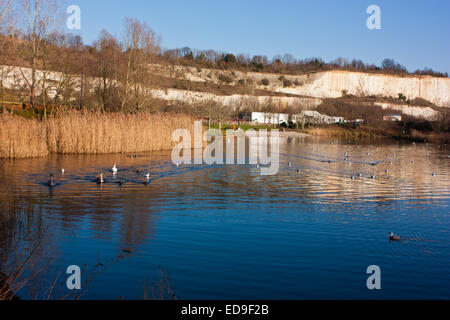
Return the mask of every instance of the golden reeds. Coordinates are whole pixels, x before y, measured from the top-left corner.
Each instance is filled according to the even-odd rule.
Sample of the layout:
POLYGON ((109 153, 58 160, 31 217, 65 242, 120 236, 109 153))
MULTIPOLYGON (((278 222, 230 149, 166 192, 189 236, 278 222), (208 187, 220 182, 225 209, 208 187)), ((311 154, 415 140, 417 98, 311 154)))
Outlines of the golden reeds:
POLYGON ((316 136, 325 137, 331 138, 331 137, 354 138, 364 138, 375 137, 376 135, 372 133, 359 130, 352 129, 348 129, 337 127, 314 127, 303 130, 308 134, 316 136))
POLYGON ((34 119, 30 120, 17 116, 6 114, 0 116, 0 158, 21 158, 45 156, 50 153, 67 154, 84 154, 123 153, 168 150, 175 144, 171 140, 171 134, 175 129, 182 128, 192 131, 193 119, 186 115, 172 114, 152 114, 144 112, 133 114, 65 111, 47 120, 34 119))

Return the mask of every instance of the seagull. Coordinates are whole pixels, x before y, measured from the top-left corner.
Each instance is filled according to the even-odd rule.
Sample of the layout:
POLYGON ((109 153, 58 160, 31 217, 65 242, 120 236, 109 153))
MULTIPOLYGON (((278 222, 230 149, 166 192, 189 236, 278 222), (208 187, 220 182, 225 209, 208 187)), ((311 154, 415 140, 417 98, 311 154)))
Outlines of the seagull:
POLYGON ((118 170, 116 166, 116 163, 114 163, 114 165, 112 169, 112 171, 114 174, 118 172, 118 170))

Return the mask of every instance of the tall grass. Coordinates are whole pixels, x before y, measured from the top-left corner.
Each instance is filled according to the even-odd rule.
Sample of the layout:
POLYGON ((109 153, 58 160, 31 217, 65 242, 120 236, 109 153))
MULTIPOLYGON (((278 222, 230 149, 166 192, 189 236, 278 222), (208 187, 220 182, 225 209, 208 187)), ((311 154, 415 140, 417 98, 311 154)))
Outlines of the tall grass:
POLYGON ((364 138, 375 137, 376 134, 360 130, 353 129, 349 129, 338 127, 332 126, 334 127, 316 127, 310 128, 303 130, 308 134, 322 137, 326 137, 330 138, 332 137, 353 138, 364 138))
POLYGON ((123 153, 168 150, 175 144, 171 140, 171 134, 174 129, 183 128, 192 131, 193 119, 186 115, 170 114, 152 114, 144 112, 133 114, 68 111, 62 112, 47 120, 29 119, 9 114, 0 115, 0 158, 23 158, 45 156, 51 153, 68 154, 86 154, 123 153))

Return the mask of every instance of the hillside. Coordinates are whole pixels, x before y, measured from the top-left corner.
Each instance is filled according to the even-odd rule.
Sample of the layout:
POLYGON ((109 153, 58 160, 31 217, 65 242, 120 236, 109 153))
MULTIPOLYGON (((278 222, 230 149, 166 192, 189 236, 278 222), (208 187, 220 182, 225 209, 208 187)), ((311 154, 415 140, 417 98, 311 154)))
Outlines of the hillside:
MULTIPOLYGON (((441 77, 421 76, 403 76, 345 71, 340 70, 310 73, 302 75, 285 75, 270 73, 238 71, 191 67, 167 64, 151 64, 148 71, 152 79, 151 94, 154 100, 166 101, 163 103, 189 105, 194 106, 214 101, 233 110, 245 110, 270 109, 279 110, 289 108, 293 111, 300 109, 314 109, 329 99, 353 96, 351 101, 347 99, 351 104, 379 107, 384 110, 394 111, 415 117, 434 119, 438 114, 435 107, 450 108, 450 79, 441 77)), ((30 75, 30 68, 4 67, 1 69, 6 70, 3 83, 6 88, 18 90, 26 84, 22 77, 30 75)), ((58 83, 66 81, 67 76, 62 73, 38 71, 37 79, 45 77, 48 83, 47 94, 51 97, 57 95, 58 83)), ((81 91, 75 74, 70 81, 74 82, 74 91, 81 91)), ((101 79, 91 78, 91 90, 94 94, 96 85, 101 79)))

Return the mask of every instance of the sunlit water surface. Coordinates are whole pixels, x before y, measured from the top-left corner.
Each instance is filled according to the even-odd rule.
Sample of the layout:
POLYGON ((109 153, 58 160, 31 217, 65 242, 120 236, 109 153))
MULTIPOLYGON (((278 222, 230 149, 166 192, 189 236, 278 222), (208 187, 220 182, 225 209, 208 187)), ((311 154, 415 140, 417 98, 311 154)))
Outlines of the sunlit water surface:
MULTIPOLYGON (((48 281, 57 277, 65 279, 67 265, 79 265, 88 270, 96 265, 97 273, 84 292, 84 299, 143 299, 159 279, 159 267, 170 275, 170 284, 179 299, 333 299, 450 298, 450 178, 450 152, 447 146, 384 142, 352 143, 334 140, 320 140, 313 138, 288 138, 280 144, 280 170, 276 176, 261 176, 255 165, 173 166, 169 152, 143 154, 136 158, 125 155, 58 156, 36 159, 8 161, 7 166, 16 180, 17 192, 24 196, 29 206, 47 228, 48 240, 45 260, 51 258, 51 266, 40 276, 48 281), (371 265, 380 265, 382 290, 368 291, 366 268, 371 265), (405 239, 399 243, 390 243, 387 236, 391 230, 405 239), (51 172, 55 173, 58 185, 51 189, 45 185, 51 172), (94 181, 101 169, 105 170, 105 184, 100 187, 94 181), (113 176, 110 169, 115 160, 119 168, 118 176, 113 176), (149 186, 144 185, 146 171, 152 172, 149 186), (345 162, 345 151, 351 160, 345 162)), ((28 293, 23 289, 21 295, 26 298, 28 293)))

